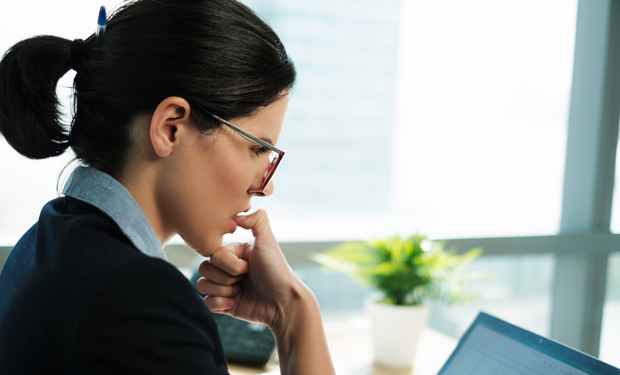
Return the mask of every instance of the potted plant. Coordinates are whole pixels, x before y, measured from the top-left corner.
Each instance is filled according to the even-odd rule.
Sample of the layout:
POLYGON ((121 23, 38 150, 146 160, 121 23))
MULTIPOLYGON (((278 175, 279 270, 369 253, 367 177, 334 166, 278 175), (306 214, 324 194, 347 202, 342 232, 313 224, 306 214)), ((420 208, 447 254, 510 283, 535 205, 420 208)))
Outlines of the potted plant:
POLYGON ((451 304, 472 299, 474 295, 463 293, 465 281, 480 278, 480 273, 464 272, 464 267, 481 254, 481 249, 473 249, 463 254, 445 250, 443 242, 431 242, 423 235, 416 234, 406 238, 396 236, 362 242, 351 242, 343 243, 323 253, 312 254, 312 259, 330 270, 345 272, 361 283, 374 286, 380 293, 369 296, 365 304, 371 320, 373 348, 375 356, 375 363, 385 366, 398 368, 411 367, 420 333, 428 318, 428 308, 424 303, 430 301, 451 304))

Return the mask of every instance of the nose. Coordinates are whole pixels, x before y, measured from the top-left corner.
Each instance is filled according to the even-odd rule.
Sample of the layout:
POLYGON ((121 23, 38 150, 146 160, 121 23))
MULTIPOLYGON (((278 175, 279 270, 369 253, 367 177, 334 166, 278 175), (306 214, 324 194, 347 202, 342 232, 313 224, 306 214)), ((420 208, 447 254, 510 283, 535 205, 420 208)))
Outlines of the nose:
POLYGON ((268 196, 272 194, 273 194, 274 190, 274 184, 273 180, 268 183, 263 192, 263 196, 268 196))
POLYGON ((253 191, 253 189, 251 188, 247 191, 251 194, 255 196, 261 196, 265 197, 270 195, 273 193, 274 189, 274 184, 271 180, 262 192, 258 191, 253 191))

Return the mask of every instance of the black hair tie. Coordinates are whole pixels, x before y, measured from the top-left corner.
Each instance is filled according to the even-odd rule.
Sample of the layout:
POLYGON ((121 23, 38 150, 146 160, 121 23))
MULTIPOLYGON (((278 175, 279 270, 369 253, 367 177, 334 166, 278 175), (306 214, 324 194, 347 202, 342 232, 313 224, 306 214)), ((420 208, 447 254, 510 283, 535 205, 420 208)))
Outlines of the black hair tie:
POLYGON ((70 51, 69 64, 70 68, 77 72, 80 67, 82 58, 82 54, 84 43, 82 39, 75 39, 71 44, 70 51))

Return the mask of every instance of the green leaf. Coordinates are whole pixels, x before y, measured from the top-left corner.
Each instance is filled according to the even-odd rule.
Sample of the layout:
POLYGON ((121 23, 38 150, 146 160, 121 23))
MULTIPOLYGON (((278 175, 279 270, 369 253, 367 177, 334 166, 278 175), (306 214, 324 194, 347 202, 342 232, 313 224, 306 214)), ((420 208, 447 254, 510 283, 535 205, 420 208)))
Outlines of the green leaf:
POLYGON ((483 253, 479 247, 458 255, 454 250, 444 250, 444 242, 431 242, 431 249, 425 252, 422 248, 422 243, 428 240, 418 233, 406 238, 402 238, 396 235, 381 239, 375 239, 364 242, 349 242, 340 244, 322 253, 313 253, 310 258, 320 264, 327 270, 344 272, 364 285, 372 285, 384 294, 386 303, 401 305, 417 305, 429 300, 447 304, 468 301, 477 296, 464 293, 464 286, 469 281, 491 277, 487 272, 464 272, 465 267, 483 253))

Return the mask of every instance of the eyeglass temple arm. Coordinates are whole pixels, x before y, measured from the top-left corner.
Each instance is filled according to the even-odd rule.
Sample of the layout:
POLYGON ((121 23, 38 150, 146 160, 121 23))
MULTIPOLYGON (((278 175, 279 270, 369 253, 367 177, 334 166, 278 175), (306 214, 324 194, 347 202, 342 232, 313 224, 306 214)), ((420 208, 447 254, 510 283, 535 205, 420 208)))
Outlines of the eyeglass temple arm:
POLYGON ((270 144, 248 133, 232 124, 225 120, 213 114, 211 114, 212 117, 224 124, 232 128, 248 141, 258 144, 275 152, 281 154, 283 151, 270 144))

